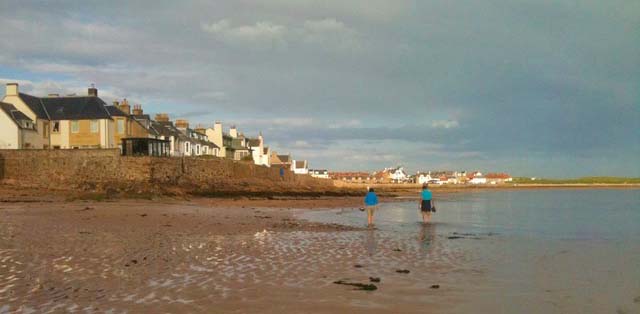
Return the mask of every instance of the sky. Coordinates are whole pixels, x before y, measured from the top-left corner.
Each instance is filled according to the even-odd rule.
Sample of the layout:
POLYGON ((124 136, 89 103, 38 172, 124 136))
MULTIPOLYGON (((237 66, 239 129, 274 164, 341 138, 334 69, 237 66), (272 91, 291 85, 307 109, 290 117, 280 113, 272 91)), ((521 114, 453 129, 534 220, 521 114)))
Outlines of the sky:
POLYGON ((567 177, 599 175, 640 176, 640 0, 417 0, 316 0, 140 1, 49 1, 3 0, 0 9, 0 83, 19 82, 21 91, 35 95, 83 93, 94 82, 105 102, 125 98, 151 113, 166 112, 173 118, 186 118, 193 125, 222 121, 226 128, 234 124, 249 137, 262 131, 267 145, 282 154, 291 153, 295 159, 308 159, 311 168, 370 171, 402 165, 412 172, 420 170, 472 170, 508 172, 514 176, 567 177))

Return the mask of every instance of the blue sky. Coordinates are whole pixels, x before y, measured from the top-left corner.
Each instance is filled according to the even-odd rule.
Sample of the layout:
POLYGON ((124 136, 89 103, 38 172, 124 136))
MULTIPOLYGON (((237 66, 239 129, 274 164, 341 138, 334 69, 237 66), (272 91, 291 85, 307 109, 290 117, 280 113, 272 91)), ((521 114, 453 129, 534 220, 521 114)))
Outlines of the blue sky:
POLYGON ((387 166, 403 165, 411 170, 450 169, 504 171, 523 176, 569 177, 592 175, 640 176, 640 2, 632 0, 595 1, 537 0, 437 1, 239 0, 231 1, 188 1, 179 5, 154 1, 55 1, 2 1, 0 8, 0 83, 18 81, 22 91, 40 95, 51 93, 84 93, 88 84, 95 83, 106 100, 127 98, 151 113, 168 112, 174 118, 188 118, 192 124, 211 124, 217 120, 236 125, 249 136, 262 130, 269 145, 277 151, 310 160, 311 167, 339 170, 374 170, 387 166))

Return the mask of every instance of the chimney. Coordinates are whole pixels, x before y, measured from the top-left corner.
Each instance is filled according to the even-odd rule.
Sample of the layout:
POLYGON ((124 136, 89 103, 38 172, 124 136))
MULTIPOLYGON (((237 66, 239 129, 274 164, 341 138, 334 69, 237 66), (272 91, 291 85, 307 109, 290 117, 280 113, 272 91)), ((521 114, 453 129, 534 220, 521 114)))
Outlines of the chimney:
POLYGON ((222 132, 222 123, 220 121, 216 121, 213 128, 215 133, 219 132, 222 132))
POLYGON ((138 115, 142 115, 143 113, 142 107, 139 103, 138 105, 134 105, 134 110, 133 108, 132 114, 137 116, 138 115))
POLYGON ((6 96, 18 96, 19 92, 19 88, 18 83, 7 83, 6 86, 6 96))
POLYGON ((120 104, 119 109, 125 113, 125 114, 130 115, 131 113, 130 105, 129 104, 126 98, 124 98, 122 102, 120 104))
POLYGON ((206 134, 206 129, 203 125, 199 124, 198 124, 196 128, 195 129, 195 130, 197 133, 206 134))
POLYGON ((238 132, 235 126, 231 126, 230 128, 229 135, 233 138, 237 138, 238 136, 238 132))
POLYGON ((113 104, 114 107, 119 108, 120 106, 119 107, 119 102, 116 100, 114 100, 112 104, 113 104))
POLYGON ((182 119, 177 119, 175 122, 175 124, 176 128, 181 129, 187 129, 189 128, 189 124, 188 120, 182 119))
POLYGON ((156 121, 161 122, 168 122, 170 121, 169 116, 167 113, 158 113, 160 114, 156 114, 155 119, 156 121))
POLYGON ((91 96, 97 97, 98 95, 98 91, 94 84, 92 83, 90 87, 88 89, 88 95, 91 96))

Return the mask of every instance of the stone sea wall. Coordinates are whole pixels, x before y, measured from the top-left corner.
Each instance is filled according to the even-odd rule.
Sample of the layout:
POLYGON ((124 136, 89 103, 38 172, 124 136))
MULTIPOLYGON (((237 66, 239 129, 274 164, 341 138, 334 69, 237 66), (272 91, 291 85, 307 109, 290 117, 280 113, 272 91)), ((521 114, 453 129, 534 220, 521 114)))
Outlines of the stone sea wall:
POLYGON ((296 175, 287 170, 283 179, 280 175, 279 169, 255 165, 251 163, 212 157, 188 157, 180 158, 158 157, 125 157, 120 155, 118 149, 101 149, 99 150, 0 150, 0 180, 11 183, 48 188, 63 189, 103 190, 107 189, 128 190, 179 189, 186 193, 207 194, 246 192, 269 193, 328 191, 334 189, 332 180, 317 179, 306 175, 296 175))

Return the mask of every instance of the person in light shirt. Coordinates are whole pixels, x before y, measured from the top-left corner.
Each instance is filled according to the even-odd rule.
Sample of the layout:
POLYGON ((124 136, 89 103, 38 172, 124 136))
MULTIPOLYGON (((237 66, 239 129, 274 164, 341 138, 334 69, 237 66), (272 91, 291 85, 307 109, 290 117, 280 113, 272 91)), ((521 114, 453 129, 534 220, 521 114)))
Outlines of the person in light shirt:
POLYGON ((436 211, 435 204, 433 200, 432 193, 428 188, 428 184, 423 184, 420 200, 420 208, 422 216, 423 223, 428 223, 431 219, 432 213, 436 211))

